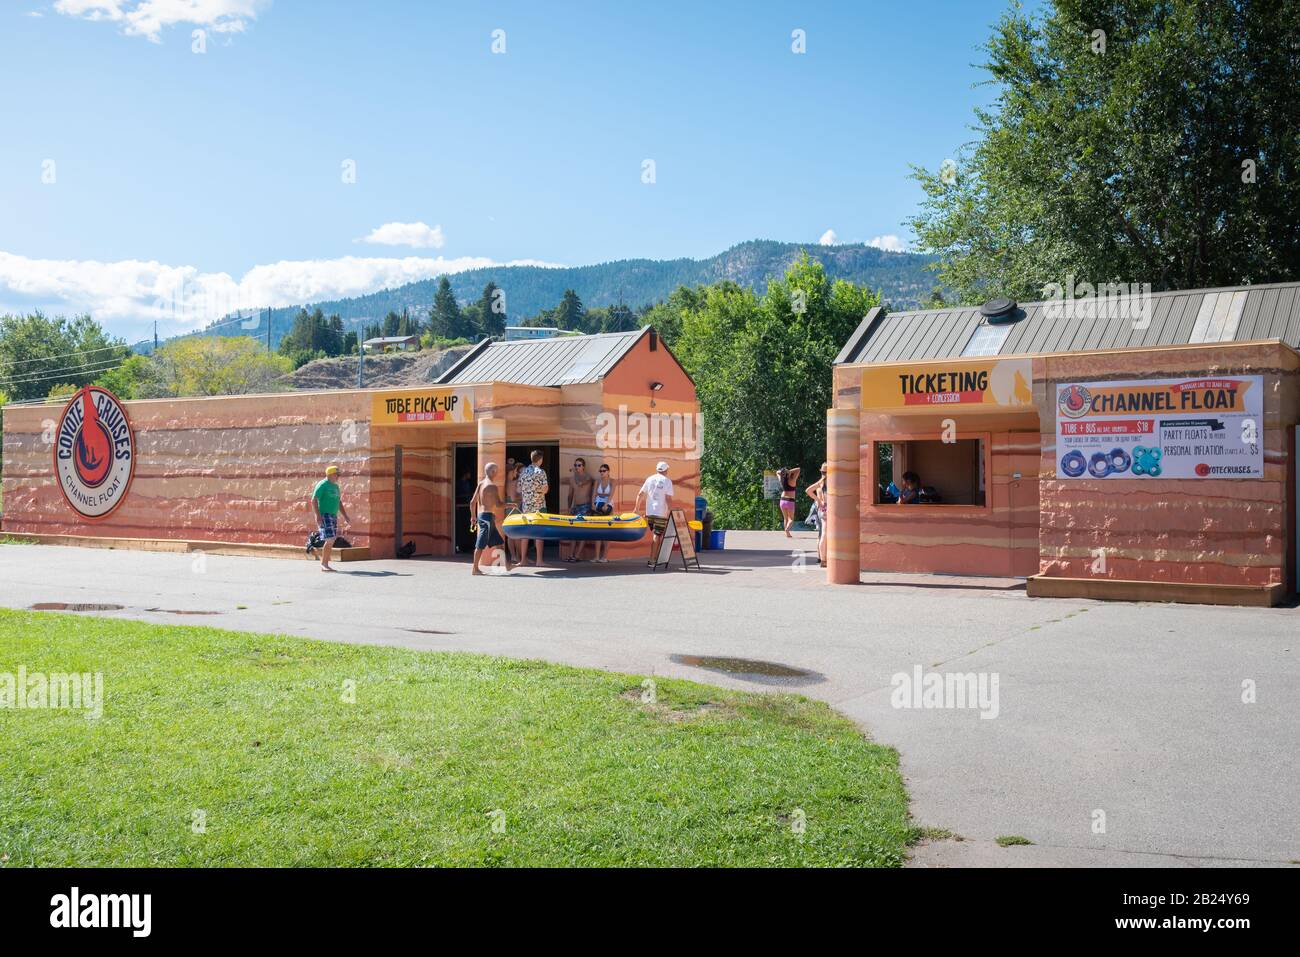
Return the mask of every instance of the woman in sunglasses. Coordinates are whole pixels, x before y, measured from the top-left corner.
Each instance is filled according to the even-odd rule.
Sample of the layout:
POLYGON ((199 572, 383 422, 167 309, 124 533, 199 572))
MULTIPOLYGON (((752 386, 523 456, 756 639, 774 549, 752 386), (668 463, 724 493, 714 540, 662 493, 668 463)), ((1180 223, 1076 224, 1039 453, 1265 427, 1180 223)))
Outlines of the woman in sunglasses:
MULTIPOLYGON (((613 486, 610 474, 609 464, 603 463, 599 466, 598 475, 593 492, 592 513, 596 515, 609 515, 613 513, 613 486)), ((598 541, 596 547, 595 563, 607 563, 606 551, 608 542, 598 541)))
POLYGON ((826 553, 826 527, 828 506, 827 486, 828 466, 824 462, 821 467, 820 478, 806 488, 806 492, 815 504, 817 512, 818 544, 819 561, 821 567, 826 567, 827 562, 826 553))

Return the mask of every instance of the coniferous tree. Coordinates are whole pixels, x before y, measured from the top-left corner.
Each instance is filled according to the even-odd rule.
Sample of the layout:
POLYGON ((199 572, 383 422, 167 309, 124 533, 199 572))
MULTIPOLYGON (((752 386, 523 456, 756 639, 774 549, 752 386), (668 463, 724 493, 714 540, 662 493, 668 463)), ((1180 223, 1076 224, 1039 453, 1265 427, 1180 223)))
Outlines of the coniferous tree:
POLYGON ((504 337, 507 321, 504 292, 495 282, 489 281, 484 288, 478 304, 479 331, 484 335, 497 338, 504 337))
POLYGON ((474 331, 466 327, 465 319, 453 293, 448 277, 444 275, 440 279, 430 316, 431 330, 436 337, 448 339, 463 338, 470 338, 474 331))
POLYGON ((585 314, 585 310, 581 300, 574 289, 566 289, 554 315, 555 324, 559 329, 582 331, 585 314))

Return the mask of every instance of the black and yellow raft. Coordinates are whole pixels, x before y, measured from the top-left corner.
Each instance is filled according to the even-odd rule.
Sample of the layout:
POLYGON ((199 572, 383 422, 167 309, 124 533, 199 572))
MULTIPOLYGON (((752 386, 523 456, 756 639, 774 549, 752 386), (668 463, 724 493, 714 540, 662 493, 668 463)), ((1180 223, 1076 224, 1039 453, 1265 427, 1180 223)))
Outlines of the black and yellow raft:
MULTIPOLYGON (((648 526, 644 516, 630 512, 613 515, 589 515, 579 516, 537 512, 512 514, 503 521, 503 530, 507 538, 552 541, 636 542, 645 536, 648 526)), ((699 530, 699 522, 692 521, 688 523, 693 531, 699 530)))

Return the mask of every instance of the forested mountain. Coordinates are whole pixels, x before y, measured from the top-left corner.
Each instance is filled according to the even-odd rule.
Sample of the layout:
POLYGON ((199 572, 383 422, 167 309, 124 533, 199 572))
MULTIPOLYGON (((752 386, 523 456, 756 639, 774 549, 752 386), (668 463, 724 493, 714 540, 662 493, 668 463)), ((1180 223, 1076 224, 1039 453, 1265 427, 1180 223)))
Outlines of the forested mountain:
MULTIPOLYGON (((505 290, 508 322, 515 325, 545 309, 555 308, 567 290, 573 289, 588 308, 624 303, 636 310, 664 299, 678 286, 730 280, 763 292, 770 278, 781 276, 802 250, 824 265, 828 277, 843 278, 880 292, 884 301, 896 307, 914 306, 927 297, 936 283, 927 267, 934 257, 908 253, 893 253, 862 245, 827 246, 756 240, 744 242, 710 258, 664 260, 632 259, 579 267, 551 268, 529 266, 489 267, 449 275, 452 291, 460 302, 476 302, 490 280, 505 290)), ((300 304, 312 310, 318 307, 326 316, 338 315, 349 332, 381 319, 392 310, 426 319, 437 290, 438 279, 429 279, 353 298, 300 304)), ((202 334, 266 337, 265 308, 242 322, 214 325, 202 334)), ((300 306, 271 309, 273 345, 290 330, 300 306)))

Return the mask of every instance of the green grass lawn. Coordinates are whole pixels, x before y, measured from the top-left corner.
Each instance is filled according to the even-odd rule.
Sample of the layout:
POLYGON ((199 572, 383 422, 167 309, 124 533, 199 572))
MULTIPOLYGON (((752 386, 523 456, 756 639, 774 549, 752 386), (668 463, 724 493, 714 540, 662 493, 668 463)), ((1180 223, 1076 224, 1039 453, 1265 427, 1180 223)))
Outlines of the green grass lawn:
POLYGON ((872 743, 828 706, 793 695, 751 695, 683 681, 657 679, 657 704, 643 703, 640 677, 476 655, 424 652, 89 617, 0 610, 0 672, 103 672, 105 710, 97 720, 71 710, 0 708, 0 857, 0 866, 148 865, 663 865, 898 866, 917 831, 911 826, 895 751, 872 743), (355 681, 355 703, 344 702, 346 681, 355 681), (198 811, 204 814, 205 833, 193 830, 198 811))

